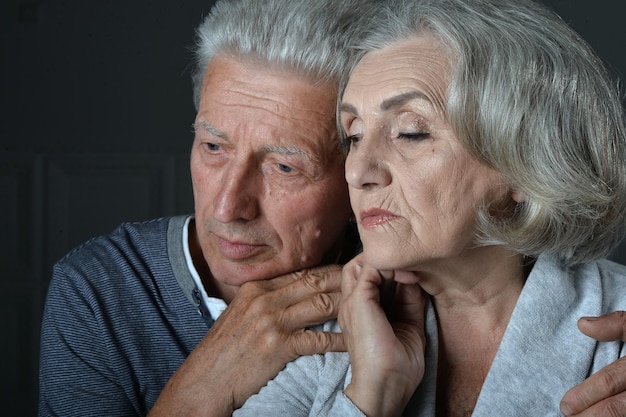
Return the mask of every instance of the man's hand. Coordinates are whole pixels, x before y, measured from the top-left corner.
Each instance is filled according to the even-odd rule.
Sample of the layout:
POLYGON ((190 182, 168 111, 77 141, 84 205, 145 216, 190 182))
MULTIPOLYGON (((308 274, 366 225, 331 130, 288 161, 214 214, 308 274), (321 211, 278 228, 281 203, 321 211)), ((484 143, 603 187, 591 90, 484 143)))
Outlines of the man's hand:
POLYGON ((289 362, 302 355, 345 350, 342 335, 337 333, 314 332, 304 328, 322 323, 336 316, 340 297, 341 266, 326 266, 304 271, 297 272, 269 280, 249 282, 241 286, 233 300, 202 341, 168 382, 151 411, 150 416, 196 415, 201 416, 228 416, 271 379, 289 362))
MULTIPOLYGON (((566 393, 561 402, 561 411, 567 416, 592 417, 626 417, 626 356, 602 369, 566 393)), ((619 340, 626 341, 626 311, 619 311, 596 318, 592 317, 580 318, 578 326, 582 333, 600 341, 612 341, 619 340)))

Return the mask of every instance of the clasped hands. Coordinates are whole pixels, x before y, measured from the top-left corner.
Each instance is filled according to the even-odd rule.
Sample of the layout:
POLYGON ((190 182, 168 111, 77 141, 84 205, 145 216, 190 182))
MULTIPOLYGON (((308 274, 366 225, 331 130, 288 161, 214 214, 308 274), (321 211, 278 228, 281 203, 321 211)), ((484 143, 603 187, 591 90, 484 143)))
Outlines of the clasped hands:
MULTIPOLYGON (((400 413, 424 375, 424 318, 425 300, 419 286, 399 284, 395 291, 393 321, 389 321, 380 302, 381 291, 392 278, 360 265, 357 258, 343 268, 337 265, 321 267, 289 274, 274 279, 250 282, 243 285, 232 302, 205 337, 169 381, 149 416, 201 415, 206 416, 228 416, 279 372, 289 362, 301 355, 347 350, 350 354, 353 371, 352 381, 345 393, 369 415, 392 415, 400 413), (344 334, 310 331, 310 327, 336 317, 341 303, 339 318, 344 334), (371 396, 372 391, 386 395, 371 396)), ((626 359, 622 358, 598 372, 566 394, 561 405, 564 414, 578 417, 626 416, 626 359)), ((581 319, 578 326, 583 333, 599 340, 626 340, 626 312, 617 312, 598 319, 581 319)))

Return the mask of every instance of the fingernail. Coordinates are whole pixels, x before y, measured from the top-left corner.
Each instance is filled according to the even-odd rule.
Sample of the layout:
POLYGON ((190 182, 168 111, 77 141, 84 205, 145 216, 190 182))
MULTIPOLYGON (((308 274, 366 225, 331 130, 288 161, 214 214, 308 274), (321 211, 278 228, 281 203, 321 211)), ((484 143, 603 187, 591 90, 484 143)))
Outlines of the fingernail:
POLYGON ((571 408, 568 403, 561 403, 560 408, 562 413, 566 416, 572 415, 573 414, 571 408))
POLYGON ((590 321, 597 321, 601 318, 593 316, 589 316, 588 317, 584 317, 580 318, 583 320, 590 321))

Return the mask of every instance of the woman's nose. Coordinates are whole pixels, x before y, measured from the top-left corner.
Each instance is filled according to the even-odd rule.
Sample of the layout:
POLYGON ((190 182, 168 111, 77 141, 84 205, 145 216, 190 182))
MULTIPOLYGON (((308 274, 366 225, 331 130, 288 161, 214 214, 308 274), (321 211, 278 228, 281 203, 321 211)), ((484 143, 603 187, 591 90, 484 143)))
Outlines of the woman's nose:
POLYGON ((359 141, 351 147, 347 156, 346 163, 345 176, 349 186, 358 189, 369 189, 387 186, 391 181, 391 177, 385 157, 385 143, 374 138, 365 135, 359 141))

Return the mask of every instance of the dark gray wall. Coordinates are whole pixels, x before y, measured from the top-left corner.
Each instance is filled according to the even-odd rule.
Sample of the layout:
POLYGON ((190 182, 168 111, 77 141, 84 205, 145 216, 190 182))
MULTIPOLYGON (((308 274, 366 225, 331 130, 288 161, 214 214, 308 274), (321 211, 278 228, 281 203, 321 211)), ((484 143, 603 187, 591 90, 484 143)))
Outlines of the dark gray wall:
MULTIPOLYGON (((625 21, 626 3, 622 0, 542 0, 542 2, 555 11, 584 38, 588 41, 607 65, 621 80, 622 90, 626 91, 626 44, 626 25, 625 21)), ((611 258, 626 265, 626 242, 623 242, 614 252, 611 258)), ((626 100, 622 101, 626 104, 626 100)))
POLYGON ((0 409, 5 416, 36 416, 39 330, 44 297, 52 263, 70 249, 91 236, 110 232, 119 222, 190 212, 193 208, 188 170, 188 155, 192 139, 190 127, 195 115, 189 78, 190 53, 195 27, 213 4, 213 0, 157 1, 149 0, 5 0, 0 3, 0 193, 0 332, 3 341, 0 345, 0 409))
POLYGON ((45 0, 31 2, 11 0, 3 2, 0 11, 2 29, 1 102, 4 117, 0 130, 1 147, 6 151, 92 152, 96 147, 102 152, 149 152, 155 149, 174 152, 188 149, 190 137, 188 128, 194 117, 188 70, 191 55, 188 49, 193 43, 193 29, 213 2, 196 0, 183 2, 138 0, 131 1, 115 0, 111 1, 45 0))
MULTIPOLYGON (((71 248, 91 236, 108 232, 121 221, 134 220, 192 211, 187 159, 192 137, 190 129, 194 116, 188 67, 192 59, 188 49, 193 40, 193 30, 214 1, 116 0, 38 0, 28 1, 6 0, 0 4, 0 192, 4 199, 0 213, 0 331, 4 340, 0 352, 1 369, 0 406, 3 415, 34 416, 36 407, 39 326, 44 296, 52 263, 71 248)), ((551 0, 546 2, 587 39, 616 71, 626 74, 626 26, 623 22, 622 0, 551 0)), ((625 263, 626 255, 623 250, 615 258, 625 263)))

